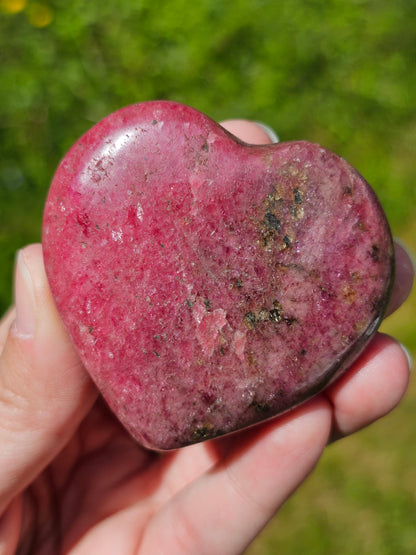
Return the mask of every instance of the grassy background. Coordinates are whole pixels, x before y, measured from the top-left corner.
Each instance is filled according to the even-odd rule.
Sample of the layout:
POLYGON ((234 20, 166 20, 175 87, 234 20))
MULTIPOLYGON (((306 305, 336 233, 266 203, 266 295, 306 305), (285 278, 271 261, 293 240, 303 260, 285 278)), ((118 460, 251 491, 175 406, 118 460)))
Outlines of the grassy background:
MULTIPOLYGON (((216 119, 242 117, 263 121, 274 127, 284 141, 303 138, 320 143, 347 158, 372 183, 388 215, 394 235, 402 238, 416 251, 415 201, 416 99, 416 2, 405 0, 202 0, 193 3, 182 0, 83 0, 0 0, 0 312, 10 304, 14 252, 26 243, 39 240, 43 203, 56 165, 70 145, 95 122, 122 105, 156 98, 176 100, 192 105, 216 119)), ((416 392, 413 384, 401 408, 372 428, 329 448, 314 474, 250 548, 249 554, 416 554, 416 491, 415 444, 416 392)), ((382 326, 402 341, 416 354, 415 294, 408 304, 382 326)))

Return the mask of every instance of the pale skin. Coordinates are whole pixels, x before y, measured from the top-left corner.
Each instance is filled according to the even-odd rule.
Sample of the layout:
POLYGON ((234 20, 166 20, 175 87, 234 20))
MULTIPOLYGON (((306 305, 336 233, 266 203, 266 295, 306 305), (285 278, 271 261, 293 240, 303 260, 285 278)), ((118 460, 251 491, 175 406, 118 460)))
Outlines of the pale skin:
MULTIPOLYGON (((17 258, 15 284, 15 306, 4 316, 0 326, 0 555, 17 553, 46 554, 155 554, 237 554, 242 552, 314 468, 328 443, 357 431, 385 415, 398 404, 405 392, 409 376, 409 361, 400 344, 388 336, 378 333, 346 374, 324 392, 288 414, 234 435, 163 454, 148 451, 133 442, 107 409, 81 363, 62 325, 53 303, 45 275, 40 245, 31 245, 21 250, 17 258)), ((413 267, 405 250, 398 245, 396 251, 397 278, 388 313, 397 309, 409 294, 413 280, 413 267)), ((258 144, 270 142, 270 138, 260 126, 243 120, 224 122, 228 129, 245 141, 258 144)))

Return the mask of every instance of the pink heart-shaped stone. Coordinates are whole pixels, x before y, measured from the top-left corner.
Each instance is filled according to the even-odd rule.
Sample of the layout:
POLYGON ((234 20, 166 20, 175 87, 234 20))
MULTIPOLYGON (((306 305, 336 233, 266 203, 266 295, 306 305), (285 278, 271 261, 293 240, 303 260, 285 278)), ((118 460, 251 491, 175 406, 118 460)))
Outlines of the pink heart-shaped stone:
POLYGON ((388 225, 374 193, 364 179, 343 159, 315 144, 301 141, 258 147, 242 143, 200 112, 177 103, 160 101, 129 106, 109 116, 88 131, 70 150, 57 169, 46 203, 43 232, 44 257, 49 281, 59 311, 85 366, 115 414, 138 442, 155 449, 175 448, 240 429, 290 409, 320 391, 350 365, 378 327, 389 298, 393 272, 393 249, 388 225))

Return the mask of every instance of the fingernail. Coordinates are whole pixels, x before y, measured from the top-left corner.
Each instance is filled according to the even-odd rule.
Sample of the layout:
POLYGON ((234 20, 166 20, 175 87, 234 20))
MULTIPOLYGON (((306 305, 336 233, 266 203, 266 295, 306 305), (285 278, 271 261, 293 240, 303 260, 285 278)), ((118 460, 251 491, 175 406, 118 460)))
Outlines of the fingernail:
POLYGON ((264 131, 268 136, 272 142, 273 143, 278 143, 280 139, 279 138, 275 131, 270 127, 262 122, 256 121, 255 123, 263 129, 264 131))
POLYGON ((400 344, 400 345, 407 358, 409 371, 411 371, 413 366, 413 360, 411 355, 408 349, 401 343, 400 344))
POLYGON ((23 252, 19 251, 16 258, 15 291, 15 302, 16 310, 15 331, 21 336, 29 338, 34 336, 36 325, 36 302, 33 283, 31 275, 25 260, 23 252))

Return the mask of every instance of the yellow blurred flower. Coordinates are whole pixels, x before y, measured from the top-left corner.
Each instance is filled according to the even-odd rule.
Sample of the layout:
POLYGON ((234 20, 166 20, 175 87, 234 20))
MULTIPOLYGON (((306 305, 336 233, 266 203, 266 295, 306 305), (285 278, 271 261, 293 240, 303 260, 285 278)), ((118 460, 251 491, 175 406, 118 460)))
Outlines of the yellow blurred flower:
POLYGON ((33 2, 28 5, 26 10, 29 23, 34 27, 38 28, 42 28, 48 26, 52 22, 53 18, 53 12, 51 8, 46 4, 39 2, 33 2))
POLYGON ((0 7, 2 11, 9 14, 13 14, 18 13, 24 10, 27 4, 27 0, 0 0, 0 7))

